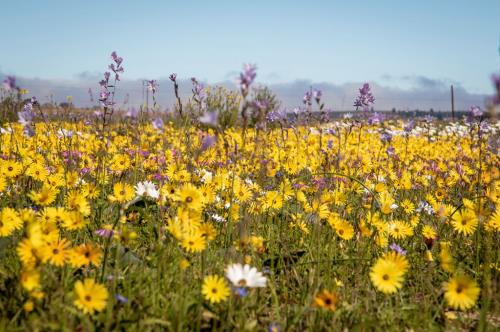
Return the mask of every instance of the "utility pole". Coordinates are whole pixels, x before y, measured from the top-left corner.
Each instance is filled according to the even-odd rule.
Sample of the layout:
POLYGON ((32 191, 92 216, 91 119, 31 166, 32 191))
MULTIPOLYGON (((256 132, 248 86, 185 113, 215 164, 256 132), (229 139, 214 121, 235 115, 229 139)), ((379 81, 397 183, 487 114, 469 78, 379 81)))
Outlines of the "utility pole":
POLYGON ((454 96, 454 92, 453 85, 451 85, 451 105, 452 119, 454 122, 455 118, 455 107, 454 96))

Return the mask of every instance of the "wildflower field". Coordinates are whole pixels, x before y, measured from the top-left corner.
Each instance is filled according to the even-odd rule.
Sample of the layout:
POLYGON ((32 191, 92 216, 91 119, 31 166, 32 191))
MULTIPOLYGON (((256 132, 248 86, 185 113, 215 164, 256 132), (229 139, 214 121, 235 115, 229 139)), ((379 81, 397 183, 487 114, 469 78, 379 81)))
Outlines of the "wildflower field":
POLYGON ((3 89, 0 149, 0 330, 11 331, 298 331, 387 330, 391 331, 492 330, 500 329, 500 181, 498 148, 500 127, 493 114, 497 96, 487 108, 472 107, 466 119, 440 121, 432 118, 405 120, 385 117, 367 110, 376 101, 367 83, 360 90, 351 115, 331 120, 316 89, 305 93, 303 107, 295 112, 283 112, 271 91, 253 86, 256 70, 248 65, 241 74, 239 91, 203 86, 193 78, 193 96, 185 101, 179 97, 176 75, 170 75, 177 101, 173 113, 160 113, 154 102, 155 81, 148 83, 154 101, 138 110, 120 111, 114 100, 124 61, 113 52, 111 68, 100 83, 100 110, 46 109, 8 78, 3 89))

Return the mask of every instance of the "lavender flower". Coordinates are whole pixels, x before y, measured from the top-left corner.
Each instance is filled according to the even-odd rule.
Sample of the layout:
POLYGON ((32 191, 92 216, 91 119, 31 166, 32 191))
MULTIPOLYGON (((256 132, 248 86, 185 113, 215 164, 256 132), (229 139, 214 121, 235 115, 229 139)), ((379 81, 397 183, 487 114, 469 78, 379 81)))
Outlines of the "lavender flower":
POLYGON ((383 122, 385 117, 384 116, 384 115, 380 113, 374 112, 368 119, 368 124, 372 125, 375 124, 379 124, 383 122))
POLYGON ((483 112, 479 106, 471 106, 467 114, 467 122, 469 123, 471 123, 475 120, 473 119, 480 118, 483 114, 483 112))
POLYGON ((119 302, 123 304, 127 303, 128 302, 128 298, 125 297, 117 293, 116 295, 115 293, 115 299, 119 302))
POLYGON ((125 116, 131 118, 137 118, 138 114, 138 110, 134 107, 132 107, 126 112, 125 116))
POLYGON ((173 82, 175 83, 176 82, 177 74, 175 73, 171 73, 173 74, 169 75, 169 79, 173 82))
POLYGON ((388 143, 392 141, 392 135, 389 133, 384 131, 384 132, 381 133, 380 138, 382 142, 386 142, 388 143))
POLYGON ((109 238, 113 236, 114 232, 113 230, 109 229, 108 229, 102 228, 104 229, 99 229, 95 231, 95 234, 101 237, 105 238, 109 238))
POLYGON ((315 89, 314 91, 313 89, 312 95, 318 104, 319 104, 322 96, 322 91, 317 89, 315 89))
POLYGON ((309 91, 307 91, 304 95, 303 99, 303 103, 308 106, 311 106, 312 105, 311 101, 312 97, 312 93, 309 91))
POLYGON ((35 135, 35 131, 32 123, 34 116, 33 109, 33 105, 37 103, 36 97, 32 97, 30 102, 27 102, 24 106, 22 111, 18 113, 18 122, 23 125, 23 131, 24 135, 28 137, 32 137, 35 135))
POLYGON ((115 73, 115 80, 120 81, 119 74, 124 72, 124 68, 121 65, 123 61, 123 58, 119 57, 116 52, 117 51, 113 51, 111 55, 111 57, 115 63, 112 63, 107 67, 115 73), (116 67, 115 65, 116 63, 116 67))
POLYGON ((248 289, 245 287, 238 287, 233 290, 241 297, 244 297, 248 295, 248 289))
POLYGON ((425 122, 430 123, 433 121, 434 121, 434 117, 431 115, 429 114, 425 116, 424 119, 425 122))
POLYGON ((274 322, 270 324, 269 324, 268 328, 268 332, 281 332, 281 327, 278 323, 274 322))
POLYGON ((403 128, 404 132, 407 134, 409 134, 413 129, 415 124, 413 120, 411 120, 406 123, 405 124, 403 128))
POLYGON ((4 79, 3 83, 3 87, 4 85, 5 90, 9 91, 11 90, 18 89, 18 87, 16 85, 16 78, 13 76, 8 76, 4 79))
POLYGON ((193 85, 193 89, 192 90, 195 101, 199 103, 199 104, 203 106, 204 101, 206 98, 206 94, 204 90, 204 86, 197 81, 196 78, 192 77, 191 80, 193 85))
POLYGON ((153 120, 152 123, 153 128, 160 132, 162 132, 163 131, 164 123, 162 119, 161 118, 157 118, 153 120))
POLYGON ((212 135, 208 135, 203 138, 202 144, 200 148, 201 151, 204 151, 215 145, 216 141, 217 141, 217 137, 212 135))
POLYGON ((407 253, 407 251, 403 250, 400 246, 395 243, 392 243, 390 246, 391 249, 395 251, 399 254, 405 256, 407 253))
POLYGON ((374 104, 375 100, 374 96, 371 92, 370 87, 368 83, 365 83, 362 88, 359 89, 359 94, 356 98, 354 102, 354 107, 355 105, 357 111, 359 109, 358 108, 362 107, 364 111, 368 111, 370 106, 374 104))
POLYGON ((157 90, 158 84, 156 80, 148 80, 147 83, 148 90, 152 91, 153 95, 157 90))
POLYGON ((256 71, 257 68, 256 65, 250 64, 245 64, 244 67, 243 72, 240 73, 239 82, 241 92, 244 97, 248 94, 250 86, 253 82, 255 79, 257 74, 256 71))
POLYGON ((198 119, 200 123, 204 124, 209 126, 216 127, 218 123, 218 113, 215 111, 211 111, 213 112, 206 112, 198 119))
POLYGON ((282 109, 278 109, 270 112, 266 115, 266 120, 269 122, 275 122, 280 121, 286 118, 286 110, 282 109))
POLYGON ((114 62, 107 67, 115 74, 115 84, 111 85, 110 86, 109 81, 111 74, 110 72, 105 72, 104 77, 99 83, 101 90, 99 94, 99 100, 101 105, 104 109, 113 108, 115 104, 114 100, 114 90, 116 87, 116 81, 120 81, 120 76, 119 74, 124 72, 124 68, 121 65, 123 61, 123 58, 119 57, 115 51, 111 53, 111 57, 114 62), (109 87, 113 87, 113 92, 109 91, 109 87))

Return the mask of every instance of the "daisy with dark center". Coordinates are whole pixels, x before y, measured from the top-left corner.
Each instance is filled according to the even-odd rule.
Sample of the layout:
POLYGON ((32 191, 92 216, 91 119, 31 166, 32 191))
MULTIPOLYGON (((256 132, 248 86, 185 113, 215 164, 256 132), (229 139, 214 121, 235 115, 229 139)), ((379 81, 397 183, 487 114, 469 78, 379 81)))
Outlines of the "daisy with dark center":
POLYGON ((68 257, 69 252, 68 248, 70 244, 66 239, 62 239, 62 240, 49 243, 45 245, 41 248, 41 255, 43 263, 47 262, 60 267, 65 264, 68 257))
POLYGON ((191 210, 197 211, 201 210, 202 206, 202 198, 199 190, 192 184, 189 183, 182 186, 179 193, 180 202, 187 208, 191 210))
POLYGON ((93 314, 95 312, 99 312, 103 310, 106 306, 108 296, 108 292, 106 288, 102 285, 97 283, 92 279, 87 278, 82 282, 78 280, 75 284, 74 290, 76 297, 74 301, 75 306, 81 310, 85 313, 93 314))
POLYGON ((135 194, 134 188, 130 185, 125 183, 116 183, 113 187, 113 195, 109 195, 109 199, 114 202, 124 203, 128 202, 134 198, 135 194))
POLYGON ((467 236, 473 234, 476 229, 478 225, 478 219, 474 211, 470 209, 465 210, 460 212, 453 215, 451 223, 455 231, 459 233, 467 236))
POLYGON ((22 168, 21 164, 15 161, 11 160, 7 160, 0 163, 0 174, 1 174, 8 178, 14 178, 21 174, 22 170, 22 168))
POLYGON ((230 289, 224 279, 216 275, 212 275, 205 277, 202 287, 202 293, 205 298, 212 303, 217 303, 223 301, 225 301, 230 294, 230 289))
POLYGON ((477 284, 476 281, 468 276, 458 274, 450 279, 449 281, 444 283, 443 287, 445 291, 444 297, 446 301, 452 308, 460 310, 465 310, 470 308, 474 306, 478 298, 480 293, 480 289, 477 284))
POLYGON ((193 233, 185 235, 182 241, 182 246, 186 251, 194 253, 203 251, 206 247, 206 238, 199 232, 193 232, 193 233))
POLYGON ((336 306, 338 302, 338 298, 337 294, 333 291, 331 292, 327 290, 323 290, 322 292, 317 295, 314 299, 314 306, 332 311, 336 311, 336 306))
POLYGON ((395 252, 390 252, 379 258, 375 264, 371 269, 370 274, 370 278, 375 287, 380 291, 387 294, 395 293, 401 288, 404 280, 404 276, 408 268, 408 262, 405 256, 403 256, 395 252))

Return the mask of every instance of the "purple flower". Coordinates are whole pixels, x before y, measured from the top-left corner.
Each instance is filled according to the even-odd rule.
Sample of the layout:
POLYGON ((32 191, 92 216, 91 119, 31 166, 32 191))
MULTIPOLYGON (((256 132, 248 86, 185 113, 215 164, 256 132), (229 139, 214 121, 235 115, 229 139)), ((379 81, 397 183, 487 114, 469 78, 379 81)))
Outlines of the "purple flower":
POLYGON ((148 80, 147 82, 147 86, 149 90, 153 92, 153 95, 156 91, 158 86, 158 84, 156 80, 148 80))
POLYGON ((234 289, 237 294, 241 297, 243 297, 247 296, 248 292, 248 289, 244 287, 238 287, 234 289))
POLYGON ((202 144, 200 148, 201 151, 204 151, 215 145, 216 141, 217 141, 217 137, 212 135, 208 135, 203 138, 202 144))
POLYGON ((126 112, 125 116, 131 118, 137 118, 138 114, 138 110, 134 107, 132 107, 126 112))
POLYGON ((414 122, 415 121, 411 120, 406 123, 405 124, 403 130, 404 128, 404 132, 408 134, 413 130, 414 126, 414 122))
POLYGON ((320 90, 315 89, 312 94, 317 103, 319 104, 322 96, 322 91, 320 90))
POLYGON ((114 232, 113 230, 107 229, 99 229, 95 231, 95 234, 101 237, 105 238, 109 238, 113 236, 114 232))
POLYGON ((389 133, 384 131, 384 132, 381 133, 380 138, 382 142, 391 142, 392 140, 392 135, 389 133))
POLYGON ((278 323, 274 322, 270 324, 269 324, 268 328, 268 332, 281 332, 281 327, 278 323))
POLYGON ((384 120, 384 115, 380 113, 374 112, 368 119, 368 124, 372 125, 373 124, 379 124, 383 122, 384 120))
POLYGON ((88 174, 90 172, 90 168, 85 167, 80 170, 80 174, 83 175, 88 174))
POLYGON ((116 295, 115 293, 115 299, 119 302, 123 304, 127 303, 128 302, 128 298, 125 297, 117 293, 116 295))
POLYGON ((175 83, 176 82, 177 74, 175 73, 171 73, 173 74, 169 75, 169 79, 173 82, 175 83))
POLYGON ((375 100, 374 96, 371 92, 370 87, 368 83, 365 83, 362 88, 359 89, 359 94, 356 98, 354 102, 354 106, 355 106, 357 110, 359 107, 362 107, 364 111, 368 111, 370 106, 374 104, 375 100))
POLYGON ((240 88, 243 95, 246 96, 248 93, 250 86, 253 82, 255 79, 257 74, 256 71, 257 68, 256 65, 250 64, 245 64, 243 70, 244 71, 240 73, 239 82, 240 88))
POLYGON ((157 118, 153 120, 152 123, 153 128, 159 131, 162 131, 164 126, 164 123, 162 119, 161 118, 157 118))
POLYGON ((311 101, 312 97, 312 93, 309 91, 308 91, 304 94, 303 99, 303 103, 306 105, 310 106, 312 104, 311 101))
POLYGON ((278 109, 270 112, 266 115, 266 120, 269 122, 274 122, 282 120, 286 118, 286 110, 282 109, 278 109))
POLYGON ((429 114, 424 117, 424 121, 428 123, 432 122, 434 119, 435 118, 431 115, 429 114))
POLYGON ((123 61, 123 58, 119 57, 116 52, 117 51, 113 51, 111 54, 111 58, 114 60, 118 67, 119 66, 120 66, 123 61))
POLYGON ((193 86, 192 92, 193 92, 194 97, 197 102, 201 103, 205 100, 206 96, 206 94, 204 90, 204 86, 197 81, 196 78, 192 77, 191 79, 193 86))
POLYGON ((210 126, 214 127, 217 126, 218 122, 218 113, 215 111, 211 112, 206 112, 198 119, 200 123, 210 126))
POLYGON ((479 106, 471 106, 468 112, 467 117, 467 122, 471 123, 472 122, 473 122, 475 118, 480 118, 483 114, 483 112, 479 106))
POLYGON ((16 78, 13 76, 8 76, 4 79, 3 84, 4 88, 8 91, 15 89, 17 89, 16 82, 16 78))
POLYGON ((390 246, 391 249, 395 251, 399 254, 405 256, 407 253, 407 251, 402 249, 400 246, 395 243, 392 243, 390 246))

